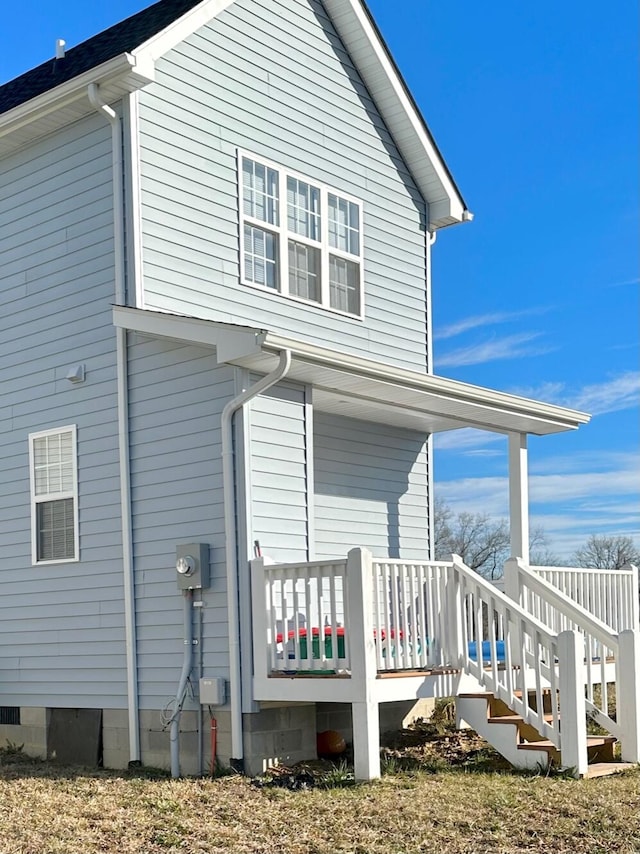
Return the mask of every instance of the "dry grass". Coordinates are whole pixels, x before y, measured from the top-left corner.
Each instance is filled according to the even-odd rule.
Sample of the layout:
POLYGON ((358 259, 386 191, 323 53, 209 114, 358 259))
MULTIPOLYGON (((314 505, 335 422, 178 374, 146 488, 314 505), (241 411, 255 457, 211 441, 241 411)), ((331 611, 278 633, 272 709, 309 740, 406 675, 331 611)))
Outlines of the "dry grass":
POLYGON ((435 851, 439 854, 536 852, 629 854, 640 851, 640 772, 581 782, 559 777, 524 776, 479 770, 483 763, 475 761, 452 770, 417 770, 388 774, 377 783, 326 790, 316 788, 295 792, 279 788, 259 788, 243 777, 174 781, 162 776, 130 776, 107 772, 57 768, 15 757, 0 766, 0 853, 5 854, 163 854, 170 852, 245 854, 415 854, 435 851))

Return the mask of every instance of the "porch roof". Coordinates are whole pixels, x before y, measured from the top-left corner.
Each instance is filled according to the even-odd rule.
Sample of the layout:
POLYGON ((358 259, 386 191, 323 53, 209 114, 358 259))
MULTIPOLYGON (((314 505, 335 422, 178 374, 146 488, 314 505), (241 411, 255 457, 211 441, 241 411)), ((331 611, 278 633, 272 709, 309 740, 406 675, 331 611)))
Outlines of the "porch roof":
POLYGON ((275 369, 280 351, 287 349, 292 353, 288 379, 313 385, 313 403, 318 410, 430 433, 469 427, 504 433, 512 432, 543 435, 576 429, 590 420, 590 416, 581 412, 433 375, 396 367, 377 361, 322 347, 261 329, 160 312, 117 306, 113 306, 114 325, 144 334, 216 349, 217 362, 239 366, 263 374, 275 369))

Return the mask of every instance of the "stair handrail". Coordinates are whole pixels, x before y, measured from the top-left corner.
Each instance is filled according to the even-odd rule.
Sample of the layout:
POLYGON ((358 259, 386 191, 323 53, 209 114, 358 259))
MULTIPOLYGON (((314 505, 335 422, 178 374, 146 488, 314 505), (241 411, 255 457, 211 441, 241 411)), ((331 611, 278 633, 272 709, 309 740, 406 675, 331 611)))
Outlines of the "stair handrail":
MULTIPOLYGON (((595 580, 614 580, 614 601, 608 600, 618 618, 617 624, 611 623, 592 610, 593 615, 602 620, 614 631, 640 627, 640 591, 638 567, 630 562, 618 569, 584 568, 579 567, 538 565, 525 564, 529 571, 549 582, 572 600, 581 604, 577 591, 564 590, 559 580, 568 577, 595 580), (627 618, 624 625, 620 625, 620 611, 627 618)), ((588 587, 592 600, 595 599, 598 605, 602 606, 604 598, 601 591, 588 587)), ((585 593, 581 583, 580 592, 585 593)))
POLYGON ((448 651, 455 663, 476 679, 479 684, 504 702, 561 751, 563 766, 579 768, 580 774, 586 767, 586 737, 584 683, 582 653, 577 632, 571 630, 557 634, 523 607, 466 565, 455 553, 452 557, 451 585, 448 594, 448 614, 456 617, 454 629, 448 640, 452 645, 448 651), (489 638, 490 654, 486 659, 477 640, 477 627, 484 617, 484 605, 487 605, 487 625, 496 626, 495 617, 502 621, 505 657, 504 666, 500 666, 497 653, 497 640, 493 629, 489 638), (469 622, 466 618, 469 605, 475 608, 476 653, 474 658, 469 645, 469 622), (550 688, 551 712, 545 715, 543 694, 550 688), (559 695, 562 701, 563 727, 560 731, 559 695))
POLYGON ((594 721, 616 736, 621 742, 622 756, 625 761, 640 762, 640 627, 615 632, 610 627, 549 582, 530 570, 521 558, 510 558, 505 565, 505 588, 522 605, 523 594, 528 590, 538 595, 559 611, 561 615, 569 619, 584 637, 584 645, 586 685, 586 709, 594 721), (608 693, 604 686, 611 680, 608 675, 607 649, 611 652, 615 660, 616 712, 615 720, 609 714, 608 693), (602 644, 599 659, 594 665, 591 659, 591 638, 602 644), (599 680, 602 687, 600 701, 596 703, 592 670, 599 671, 599 680))
POLYGON ((513 576, 512 569, 516 570, 518 585, 518 596, 516 600, 524 607, 522 600, 522 585, 543 598, 577 626, 582 633, 587 633, 599 641, 614 653, 618 652, 618 634, 605 623, 565 594, 560 591, 552 584, 534 573, 521 558, 511 558, 506 561, 505 568, 505 579, 508 590, 512 590, 511 583, 513 576))

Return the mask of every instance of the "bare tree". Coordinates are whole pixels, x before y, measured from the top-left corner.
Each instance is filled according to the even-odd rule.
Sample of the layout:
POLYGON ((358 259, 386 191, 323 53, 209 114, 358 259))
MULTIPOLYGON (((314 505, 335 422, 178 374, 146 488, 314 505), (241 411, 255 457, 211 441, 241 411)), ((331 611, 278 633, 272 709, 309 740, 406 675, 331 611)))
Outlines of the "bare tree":
POLYGON ((542 526, 537 526, 530 531, 530 554, 529 563, 533 566, 559 566, 563 563, 562 559, 549 548, 547 537, 542 526))
MULTIPOLYGON (((466 512, 456 513, 445 503, 436 500, 434 523, 435 555, 438 560, 446 559, 453 553, 458 554, 467 565, 484 577, 493 580, 502 577, 504 563, 510 554, 510 531, 506 519, 495 519, 486 514, 474 514, 466 512)), ((547 548, 547 540, 542 528, 538 527, 531 531, 530 546, 532 552, 531 563, 537 565, 556 565, 560 562, 547 548)))
POLYGON ((629 563, 640 565, 640 551, 629 536, 599 535, 591 535, 583 546, 576 550, 571 559, 572 565, 585 568, 610 569, 619 569, 629 563))
POLYGON ((436 501, 435 516, 435 559, 446 559, 453 553, 458 554, 467 565, 483 576, 492 580, 498 578, 502 575, 504 560, 508 557, 510 538, 508 527, 505 520, 495 520, 486 514, 473 514, 465 512, 456 514, 445 504, 436 501))

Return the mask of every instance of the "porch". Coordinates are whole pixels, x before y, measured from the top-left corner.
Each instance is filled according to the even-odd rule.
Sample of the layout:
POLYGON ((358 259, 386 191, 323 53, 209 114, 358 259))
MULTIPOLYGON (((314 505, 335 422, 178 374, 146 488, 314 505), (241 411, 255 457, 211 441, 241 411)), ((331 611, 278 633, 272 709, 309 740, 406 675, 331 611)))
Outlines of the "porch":
POLYGON ((581 777, 588 772, 587 714, 611 735, 606 744, 619 740, 624 761, 637 762, 640 757, 640 683, 637 676, 640 653, 638 571, 634 566, 614 572, 573 569, 530 567, 520 560, 509 560, 505 568, 505 594, 468 568, 454 555, 450 561, 422 563, 374 558, 366 549, 352 549, 344 559, 272 565, 262 559, 252 560, 253 696, 257 701, 350 702, 352 709, 356 777, 366 780, 379 775, 379 738, 378 711, 379 703, 423 697, 457 696, 460 721, 472 725, 515 765, 537 767, 543 750, 581 777), (510 714, 497 721, 492 711, 498 701, 510 714), (609 694, 616 697, 616 713, 609 707, 609 694))

